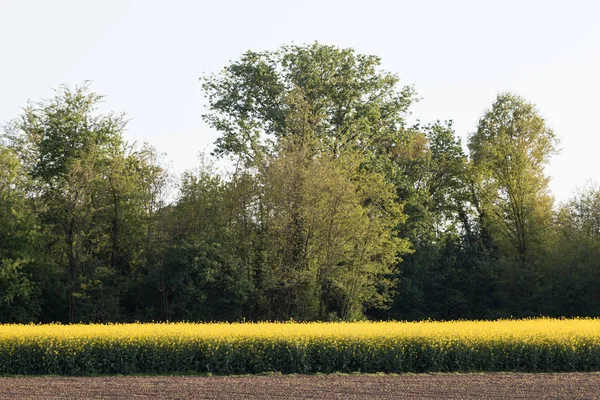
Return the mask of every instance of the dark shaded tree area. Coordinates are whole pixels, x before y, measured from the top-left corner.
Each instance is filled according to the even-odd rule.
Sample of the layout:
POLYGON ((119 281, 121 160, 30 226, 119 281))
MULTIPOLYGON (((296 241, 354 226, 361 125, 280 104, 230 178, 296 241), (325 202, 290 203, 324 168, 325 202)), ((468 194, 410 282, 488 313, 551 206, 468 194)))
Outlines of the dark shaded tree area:
POLYGON ((285 46, 273 52, 247 52, 219 73, 201 78, 208 103, 205 119, 220 134, 213 157, 203 159, 200 167, 174 179, 162 162, 163 156, 151 147, 128 144, 123 138, 125 115, 98 113, 97 106, 103 100, 85 85, 76 88, 60 87, 51 99, 26 105, 21 116, 6 125, 0 143, 0 322, 87 322, 179 320, 202 321, 384 319, 476 319, 535 316, 600 316, 600 189, 593 185, 578 192, 569 202, 554 206, 544 168, 557 149, 557 139, 533 105, 515 94, 500 93, 468 139, 468 155, 450 122, 411 126, 405 120, 416 98, 413 88, 401 86, 398 76, 380 69, 380 58, 317 43, 306 46, 285 46), (235 167, 227 174, 219 173, 210 163, 227 157, 235 167))

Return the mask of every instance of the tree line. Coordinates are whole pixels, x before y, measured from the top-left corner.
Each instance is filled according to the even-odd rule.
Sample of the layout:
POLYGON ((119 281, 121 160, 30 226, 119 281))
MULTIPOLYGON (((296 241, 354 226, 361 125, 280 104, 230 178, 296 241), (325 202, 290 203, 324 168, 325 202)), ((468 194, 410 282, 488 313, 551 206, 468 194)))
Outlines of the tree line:
POLYGON ((283 46, 275 51, 247 52, 216 74, 201 77, 208 105, 204 119, 220 134, 211 157, 204 157, 199 167, 175 178, 165 166, 163 155, 151 146, 128 143, 123 137, 126 115, 97 112, 103 97, 92 92, 89 85, 58 88, 52 98, 27 104, 21 115, 4 125, 0 143, 0 322, 221 321, 395 319, 481 319, 536 316, 600 316, 600 189, 592 184, 576 193, 569 201, 555 206, 543 168, 558 150, 558 140, 533 104, 512 93, 499 94, 468 137, 468 155, 450 121, 411 126, 406 119, 417 98, 414 88, 401 85, 397 75, 380 69, 380 58, 316 43, 303 46, 283 46), (228 173, 221 173, 213 164, 221 158, 232 161, 228 173))

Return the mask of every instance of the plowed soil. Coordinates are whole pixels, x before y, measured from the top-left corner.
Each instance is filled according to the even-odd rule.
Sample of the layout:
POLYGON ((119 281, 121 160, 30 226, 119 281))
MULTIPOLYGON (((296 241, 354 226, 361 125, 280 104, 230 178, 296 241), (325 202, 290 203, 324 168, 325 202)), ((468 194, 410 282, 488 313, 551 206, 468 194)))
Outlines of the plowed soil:
POLYGON ((523 374, 513 373, 491 374, 434 374, 402 375, 296 375, 280 376, 276 375, 256 376, 172 376, 92 377, 20 377, 0 378, 0 399, 181 399, 600 399, 600 373, 523 374))

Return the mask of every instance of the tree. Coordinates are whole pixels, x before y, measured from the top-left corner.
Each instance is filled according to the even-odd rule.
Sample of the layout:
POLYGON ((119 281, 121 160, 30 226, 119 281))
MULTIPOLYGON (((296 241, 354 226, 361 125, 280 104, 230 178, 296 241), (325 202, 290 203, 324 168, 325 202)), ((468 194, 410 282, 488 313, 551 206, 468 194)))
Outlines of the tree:
POLYGON ((308 160, 301 150, 291 147, 273 157, 260 178, 264 187, 263 209, 266 216, 263 221, 265 241, 265 290, 271 300, 271 309, 276 318, 317 319, 341 318, 348 319, 363 317, 366 307, 384 307, 388 305, 393 284, 389 279, 397 260, 397 256, 410 250, 408 242, 397 237, 395 229, 404 219, 401 208, 395 200, 394 188, 379 174, 355 170, 354 166, 361 158, 322 156, 308 160))
POLYGON ((10 148, 0 144, 0 311, 0 322, 20 322, 35 321, 40 308, 39 299, 36 286, 29 272, 37 266, 34 248, 37 229, 35 216, 28 202, 27 193, 30 183, 28 177, 23 173, 21 164, 18 158, 10 148))
POLYGON ((481 206, 487 218, 487 224, 496 243, 500 248, 504 266, 503 278, 506 286, 507 300, 516 313, 531 311, 529 302, 532 298, 532 282, 536 282, 536 269, 541 267, 540 262, 545 250, 546 243, 544 239, 550 225, 553 199, 548 192, 548 178, 543 171, 550 157, 557 152, 557 139, 553 131, 549 129, 535 107, 520 97, 509 93, 502 93, 480 120, 477 131, 469 138, 469 147, 473 165, 478 177, 478 184, 481 189, 481 206), (519 299, 517 305, 512 300, 519 299))
POLYGON ((598 263, 598 259, 600 255, 600 187, 596 184, 591 184, 575 192, 574 196, 558 208, 555 219, 555 228, 552 237, 552 247, 548 259, 548 269, 544 277, 544 294, 543 303, 545 314, 556 316, 586 316, 595 317, 600 315, 600 295, 597 289, 600 284, 600 269, 598 263))
POLYGON ((365 167, 369 158, 384 154, 402 140, 405 112, 414 99, 414 91, 410 87, 398 88, 398 77, 379 69, 379 57, 355 54, 354 50, 316 44, 308 46, 285 46, 274 52, 248 52, 217 75, 205 77, 203 87, 209 99, 209 111, 204 118, 223 135, 217 140, 215 154, 239 156, 237 176, 256 177, 254 194, 245 199, 244 224, 255 226, 253 234, 260 250, 254 253, 255 261, 251 261, 256 288, 271 300, 269 307, 275 318, 293 317, 303 319, 328 318, 330 313, 344 319, 361 315, 368 304, 382 306, 388 298, 390 283, 388 279, 396 256, 408 250, 408 243, 398 238, 396 229, 404 220, 392 186, 376 171, 365 167), (370 181, 369 191, 362 191, 370 181))
POLYGON ((50 256, 49 261, 61 269, 67 289, 67 314, 63 319, 70 322, 78 320, 115 320, 119 313, 119 274, 124 268, 120 265, 119 228, 125 224, 121 221, 120 208, 125 202, 120 200, 125 196, 121 182, 125 182, 125 145, 122 139, 122 132, 125 126, 124 116, 115 114, 99 115, 96 108, 102 97, 89 91, 89 87, 85 85, 72 90, 64 86, 58 89, 54 98, 36 103, 30 103, 19 120, 15 122, 8 136, 12 147, 23 163, 25 172, 34 182, 33 199, 44 239, 39 241, 50 256))
POLYGON ((229 206, 231 202, 231 183, 224 182, 208 165, 204 165, 197 171, 189 171, 183 174, 181 181, 178 200, 171 213, 170 239, 160 266, 154 272, 152 278, 159 287, 161 303, 160 307, 164 320, 242 320, 250 287, 250 279, 247 275, 241 257, 236 251, 238 244, 235 240, 229 206))
POLYGON ((369 314, 376 318, 421 319, 485 318, 494 303, 494 290, 495 274, 491 262, 493 258, 483 238, 484 232, 479 223, 471 186, 470 168, 460 140, 456 135, 451 122, 438 123, 425 126, 416 126, 405 130, 401 143, 388 150, 388 156, 373 158, 368 167, 383 172, 394 185, 407 217, 407 222, 399 226, 400 236, 408 239, 412 244, 414 252, 405 256, 398 276, 398 287, 393 306, 386 312, 371 310, 369 314))
POLYGON ((342 49, 316 43, 308 46, 284 46, 273 52, 246 52, 240 59, 225 67, 221 74, 203 77, 203 88, 208 98, 209 111, 204 117, 208 123, 223 135, 217 140, 215 153, 219 155, 231 154, 239 156, 246 161, 258 161, 263 153, 275 151, 277 140, 290 135, 298 136, 300 132, 290 126, 302 114, 302 119, 311 125, 310 134, 319 144, 317 151, 337 156, 345 150, 365 152, 376 152, 383 143, 395 141, 404 123, 404 117, 410 104, 415 101, 414 92, 410 87, 398 88, 398 76, 378 69, 381 61, 378 57, 356 54, 353 49, 342 49))

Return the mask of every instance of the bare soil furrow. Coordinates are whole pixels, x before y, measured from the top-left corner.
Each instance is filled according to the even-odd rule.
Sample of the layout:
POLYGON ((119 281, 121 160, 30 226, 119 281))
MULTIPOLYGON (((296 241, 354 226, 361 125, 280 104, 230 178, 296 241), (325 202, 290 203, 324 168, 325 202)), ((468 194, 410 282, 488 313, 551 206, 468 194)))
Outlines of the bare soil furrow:
POLYGON ((141 376, 95 377, 0 377, 0 399, 227 399, 443 399, 576 399, 583 400, 600 399, 600 373, 567 373, 553 374, 496 373, 492 374, 430 374, 386 375, 299 375, 231 376, 141 376))

